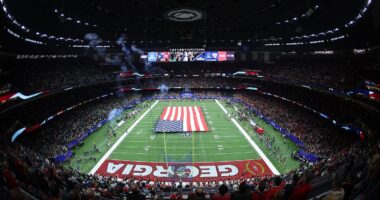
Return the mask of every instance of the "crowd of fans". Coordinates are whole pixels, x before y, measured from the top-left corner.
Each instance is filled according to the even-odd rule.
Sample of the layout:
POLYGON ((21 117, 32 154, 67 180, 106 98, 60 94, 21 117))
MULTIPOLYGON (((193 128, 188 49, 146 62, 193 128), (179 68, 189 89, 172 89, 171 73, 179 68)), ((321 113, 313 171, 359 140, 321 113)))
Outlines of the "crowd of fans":
POLYGON ((210 81, 210 78, 198 77, 189 77, 187 78, 162 78, 148 79, 143 81, 141 85, 142 88, 159 88, 163 85, 168 87, 171 88, 181 87, 182 88, 190 88, 188 89, 195 88, 236 88, 245 84, 237 80, 230 78, 212 78, 212 81, 210 81))
MULTIPOLYGON (((220 182, 212 181, 208 182, 170 183, 164 183, 153 180, 128 179, 120 180, 115 177, 103 177, 96 175, 87 175, 73 169, 67 169, 54 163, 48 158, 65 151, 65 145, 72 139, 82 134, 99 121, 107 117, 108 113, 114 108, 124 106, 137 97, 104 99, 81 107, 68 113, 45 127, 32 137, 27 137, 15 144, 10 145, 7 138, 1 138, 1 155, 2 185, 0 194, 2 199, 31 199, 35 197, 42 199, 98 199, 105 198, 112 199, 116 198, 139 199, 151 198, 160 199, 166 198, 177 199, 307 199, 314 187, 312 180, 325 175, 334 175, 332 189, 328 195, 337 199, 348 199, 352 193, 370 199, 376 196, 379 185, 380 175, 377 169, 380 165, 379 146, 373 147, 368 147, 327 125, 301 109, 285 104, 278 100, 260 95, 244 94, 234 96, 243 100, 299 137, 306 145, 308 151, 321 155, 324 159, 313 165, 303 164, 299 169, 280 176, 252 177, 251 179, 242 179, 220 182)), ((198 95, 215 96, 213 92, 203 92, 198 95)), ((167 95, 176 95, 173 92, 167 95)))
POLYGON ((307 106, 323 114, 327 115, 328 119, 332 121, 334 120, 345 125, 354 126, 364 131, 366 135, 375 135, 380 130, 378 125, 380 122, 379 117, 375 117, 379 114, 379 109, 377 102, 372 102, 375 104, 369 104, 346 97, 332 95, 324 92, 318 92, 305 88, 289 85, 277 83, 268 84, 263 82, 260 86, 261 91, 277 95, 307 106))
POLYGON ((28 137, 22 138, 17 142, 27 144, 31 142, 34 144, 30 148, 41 153, 44 157, 49 158, 57 156, 67 152, 66 145, 74 139, 78 138, 93 128, 101 121, 110 117, 110 112, 115 109, 119 109, 128 105, 133 101, 139 99, 139 96, 132 95, 126 98, 113 96, 86 104, 81 106, 61 115, 60 119, 54 120, 47 124, 40 130, 28 137))
POLYGON ((108 80, 111 80, 117 77, 115 73, 121 70, 117 67, 108 68, 100 66, 90 59, 69 59, 67 60, 37 60, 15 61, 5 65, 6 68, 0 73, 7 74, 0 82, 0 86, 7 85, 11 85, 11 91, 29 93, 57 89, 61 89, 67 87, 75 86, 108 80))
MULTIPOLYGON (((153 180, 128 179, 120 180, 115 177, 104 177, 84 174, 76 170, 64 168, 52 162, 51 158, 67 151, 66 145, 86 132, 100 121, 106 118, 112 109, 125 106, 140 96, 129 96, 125 98, 110 97, 81 106, 64 114, 41 128, 34 133, 18 139, 16 143, 10 144, 7 135, 0 135, 0 155, 2 178, 0 182, 0 199, 80 199, 142 199, 146 197, 160 199, 166 198, 175 199, 255 199, 306 199, 313 190, 313 180, 325 175, 333 176, 332 189, 327 196, 328 199, 349 199, 353 194, 363 199, 379 199, 380 179, 380 146, 379 142, 366 143, 359 140, 357 136, 345 132, 331 125, 331 123, 298 106, 275 98, 253 93, 239 93, 234 96, 239 98, 295 135, 305 144, 305 150, 322 158, 319 162, 312 165, 305 163, 299 169, 280 176, 257 177, 219 182, 164 183, 153 180)), ((22 73, 3 66, 0 75, 6 73, 8 79, 1 80, 0 84, 10 85, 12 91, 19 90, 30 92, 60 88, 104 80, 116 80, 118 68, 105 68, 81 61, 68 61, 70 62, 52 63, 46 62, 35 68, 22 66, 22 73)), ((308 63, 288 61, 260 68, 262 73, 267 79, 286 80, 345 89, 360 86, 364 79, 376 77, 378 72, 368 75, 373 69, 364 70, 356 63, 344 62, 312 62, 308 63)), ((245 85, 244 81, 226 78, 181 77, 183 78, 161 78, 136 80, 136 84, 145 88, 155 88, 165 85, 165 87, 213 88, 238 87, 245 85)), ((334 104, 327 98, 313 98, 296 99, 327 113, 333 113, 335 118, 347 122, 355 121, 354 116, 363 117, 358 109, 350 110, 334 104)), ((14 126, 25 125, 28 120, 33 121, 46 112, 26 114, 14 126)), ((289 93, 283 95, 291 95, 292 91, 279 89, 278 93, 289 93)), ((201 92, 200 95, 214 96, 213 92, 201 92)), ((174 75, 175 65, 166 69, 174 75)), ((51 110, 64 103, 52 103, 51 110)), ((60 101, 76 100, 76 95, 60 101)), ((20 61, 14 68, 25 64, 20 61)), ((213 65, 211 70, 221 71, 213 65)), ((235 67, 227 70, 233 74, 235 67)), ((174 91, 165 95, 177 95, 174 91)), ((212 72, 206 69, 200 73, 212 72)), ((8 121, 17 121, 10 117, 8 121)), ((189 65, 189 73, 193 66, 189 65)))
POLYGON ((348 152, 355 143, 359 143, 358 136, 351 133, 342 133, 341 129, 334 127, 325 120, 322 119, 317 115, 306 110, 298 108, 298 105, 292 104, 276 98, 254 93, 248 93, 244 94, 237 94, 236 97, 241 99, 251 105, 265 116, 273 120, 282 127, 286 128, 290 132, 306 144, 306 150, 317 155, 328 158, 338 152, 348 152), (341 140, 343 136, 345 139, 341 140))
POLYGON ((370 61, 337 59, 326 59, 310 58, 308 59, 283 59, 278 61, 274 64, 270 64, 262 68, 262 73, 267 79, 282 80, 303 84, 322 87, 325 88, 344 89, 348 89, 350 90, 358 88, 363 88, 365 80, 380 81, 378 79, 380 72, 376 63, 370 61))
MULTIPOLYGON (((156 74, 158 68, 160 69, 158 74, 168 74, 172 77, 176 77, 176 75, 187 75, 187 79, 195 75, 202 77, 229 75, 244 69, 257 70, 259 74, 270 80, 283 80, 301 84, 318 86, 326 88, 347 89, 364 88, 364 80, 379 81, 380 73, 375 61, 342 59, 331 59, 325 58, 319 59, 313 58, 281 59, 271 64, 245 63, 240 62, 214 63, 206 63, 202 64, 198 63, 160 63, 152 64, 148 70, 142 63, 136 62, 132 68, 108 65, 104 67, 90 58, 77 58, 79 59, 55 60, 31 60, 23 61, 19 60, 6 62, 0 74, 6 74, 5 78, 0 82, 0 87, 7 85, 12 85, 12 91, 34 92, 61 88, 102 81, 103 80, 117 80, 120 72, 134 70, 152 75, 156 74)), ((224 85, 216 83, 212 85, 219 88, 224 85)), ((191 81, 183 84, 193 85, 195 81, 191 81)), ((206 87, 200 83, 195 83, 195 86, 206 87)), ((146 87, 153 87, 148 82, 146 87)))

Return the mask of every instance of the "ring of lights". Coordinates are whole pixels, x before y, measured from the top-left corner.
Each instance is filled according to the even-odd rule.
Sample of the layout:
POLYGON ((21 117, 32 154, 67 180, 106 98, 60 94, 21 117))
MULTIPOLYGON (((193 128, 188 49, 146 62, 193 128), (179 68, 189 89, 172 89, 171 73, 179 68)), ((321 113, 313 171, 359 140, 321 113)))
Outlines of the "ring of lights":
POLYGON ((178 8, 170 10, 164 14, 164 18, 171 21, 180 22, 191 22, 199 20, 204 18, 205 14, 203 11, 190 8, 178 8))

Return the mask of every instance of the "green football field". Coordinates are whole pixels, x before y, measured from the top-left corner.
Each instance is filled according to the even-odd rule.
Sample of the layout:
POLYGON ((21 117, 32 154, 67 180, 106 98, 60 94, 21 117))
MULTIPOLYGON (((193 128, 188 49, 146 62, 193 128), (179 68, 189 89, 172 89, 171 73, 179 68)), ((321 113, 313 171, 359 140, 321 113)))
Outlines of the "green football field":
MULTIPOLYGON (((187 101, 160 101, 158 102, 154 101, 145 102, 138 106, 139 112, 133 119, 125 120, 127 121, 118 128, 118 119, 123 119, 130 111, 126 111, 112 121, 106 124, 86 139, 83 145, 74 148, 75 156, 65 165, 88 173, 103 158, 118 160, 158 162, 208 162, 229 161, 261 159, 259 153, 255 150, 247 139, 239 129, 223 111, 221 107, 226 108, 229 113, 233 113, 236 108, 228 107, 223 100, 219 106, 215 100, 187 101), (194 134, 172 133, 154 133, 153 129, 157 120, 158 120, 166 106, 200 106, 203 112, 204 116, 209 128, 209 132, 195 132, 194 134), (107 135, 111 129, 115 129, 115 135, 111 136, 107 135), (93 151, 95 145, 100 150, 96 152, 93 151), (127 130, 130 130, 126 135, 127 130)), ((275 146, 279 148, 281 153, 285 160, 278 161, 278 156, 269 150, 256 135, 252 132, 252 128, 247 121, 237 121, 240 126, 249 134, 249 136, 258 146, 280 173, 286 172, 298 167, 299 163, 290 157, 291 153, 296 149, 295 145, 283 138, 280 133, 275 130, 270 126, 255 116, 251 116, 257 123, 266 130, 266 136, 272 137, 276 138, 275 146)))

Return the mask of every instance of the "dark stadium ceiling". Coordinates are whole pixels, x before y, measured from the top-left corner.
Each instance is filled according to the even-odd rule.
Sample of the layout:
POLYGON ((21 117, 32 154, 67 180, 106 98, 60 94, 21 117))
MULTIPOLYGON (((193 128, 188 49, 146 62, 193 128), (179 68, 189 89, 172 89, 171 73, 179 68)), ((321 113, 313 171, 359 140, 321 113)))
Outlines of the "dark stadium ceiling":
POLYGON ((326 45, 340 42, 346 47, 349 43, 352 47, 372 44, 376 35, 372 23, 372 17, 369 11, 373 6, 373 0, 310 0, 306 1, 298 0, 158 0, 63 0, 59 1, 41 0, 0 0, 3 7, 1 15, 4 26, 2 34, 12 39, 1 42, 5 44, 17 39, 29 44, 68 47, 85 44, 84 35, 88 33, 95 33, 103 40, 102 45, 116 45, 117 38, 122 34, 126 34, 128 41, 143 47, 193 45, 193 47, 201 47, 206 41, 207 45, 228 46, 247 44, 266 47, 287 46, 299 46, 326 45), (345 40, 344 44, 341 40, 345 40))

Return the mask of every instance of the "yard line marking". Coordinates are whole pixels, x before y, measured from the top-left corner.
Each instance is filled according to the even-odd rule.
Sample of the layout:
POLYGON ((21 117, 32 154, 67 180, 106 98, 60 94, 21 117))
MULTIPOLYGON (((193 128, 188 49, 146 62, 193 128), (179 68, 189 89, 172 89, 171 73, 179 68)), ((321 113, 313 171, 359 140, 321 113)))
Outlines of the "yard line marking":
MULTIPOLYGON (((208 155, 216 156, 225 155, 229 155, 246 154, 252 154, 252 151, 248 151, 250 152, 239 152, 223 153, 219 153, 221 152, 215 153, 209 153, 208 155)), ((124 152, 115 152, 115 154, 130 155, 146 155, 146 152, 142 153, 138 153, 124 152)), ((158 155, 178 155, 182 156, 185 155, 189 155, 188 153, 186 154, 178 154, 174 153, 172 154, 170 153, 166 154, 162 153, 158 155)), ((192 154, 195 155, 205 155, 202 153, 200 154, 192 154)), ((147 161, 142 161, 145 162, 147 161)), ((214 146, 213 148, 215 148, 214 146)))
MULTIPOLYGON (((177 144, 173 142, 178 141, 182 142, 184 140, 183 136, 182 138, 174 138, 170 139, 170 144, 177 144)), ((128 143, 137 143, 148 142, 145 140, 138 140, 132 141, 128 140, 128 143)), ((239 141, 231 141, 230 139, 228 140, 221 140, 221 142, 237 143, 239 142, 241 143, 240 139, 239 141)), ((215 141, 213 138, 212 140, 204 139, 205 142, 215 142, 215 141)), ((220 136, 220 140, 221 139, 224 137, 220 136)), ((185 138, 186 140, 191 138, 185 138)))
POLYGON ((160 100, 155 100, 157 101, 153 104, 152 104, 150 108, 143 113, 127 130, 113 145, 104 155, 92 169, 89 173, 90 175, 95 173, 99 168, 103 162, 107 159, 116 148, 124 139, 133 129, 146 115, 150 112, 159 101, 160 100))
POLYGON ((163 133, 164 135, 164 139, 163 137, 164 141, 164 148, 165 156, 166 160, 165 161, 168 169, 168 161, 167 146, 166 141, 165 132, 163 133))
MULTIPOLYGON (((223 145, 225 149, 226 148, 248 148, 252 147, 250 145, 240 146, 227 146, 223 145)), ((141 146, 130 146, 128 147, 121 147, 117 149, 132 149, 141 148, 141 146)), ((168 147, 165 149, 191 149, 192 147, 168 147)), ((215 149, 215 147, 213 146, 209 147, 194 147, 196 149, 215 149)), ((150 147, 150 149, 162 149, 165 147, 150 147)), ((117 151, 113 152, 116 153, 117 153, 117 151)))
MULTIPOLYGON (((250 138, 248 134, 233 117, 231 120, 240 131, 243 135, 256 151, 257 152, 258 152, 260 156, 268 166, 272 172, 272 173, 276 175, 280 175, 279 171, 276 168, 263 152, 252 139, 253 138, 250 138)), ((216 99, 216 102, 226 115, 228 112, 220 102, 216 99)))

